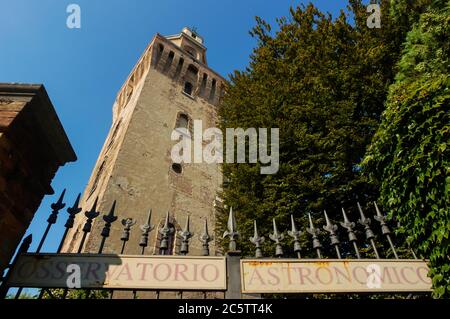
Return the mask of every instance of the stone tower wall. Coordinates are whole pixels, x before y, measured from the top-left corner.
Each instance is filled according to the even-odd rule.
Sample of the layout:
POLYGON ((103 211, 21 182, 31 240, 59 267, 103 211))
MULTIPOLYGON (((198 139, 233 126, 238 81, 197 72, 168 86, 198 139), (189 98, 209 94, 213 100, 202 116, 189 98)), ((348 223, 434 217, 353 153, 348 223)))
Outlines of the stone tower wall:
MULTIPOLYGON (((204 129, 217 126, 217 107, 223 92, 225 80, 199 60, 194 58, 173 42, 157 34, 138 62, 120 91, 113 107, 113 122, 111 128, 84 193, 81 204, 83 212, 90 209, 98 196, 97 210, 101 214, 93 223, 93 230, 86 242, 83 251, 97 253, 101 238, 100 234, 104 224, 101 216, 107 214, 114 200, 117 200, 116 215, 120 218, 112 225, 110 238, 106 242, 104 253, 119 253, 122 245, 120 238, 123 227, 120 220, 130 217, 138 221, 133 227, 125 254, 140 254, 139 241, 140 233, 139 226, 146 221, 148 210, 152 208, 152 223, 158 226, 151 232, 147 254, 159 254, 157 229, 163 224, 167 212, 169 212, 170 221, 178 231, 182 229, 189 214, 191 218, 191 231, 195 233, 190 246, 190 255, 199 255, 201 247, 198 237, 203 231, 204 218, 208 220, 210 234, 214 234, 216 196, 222 184, 222 177, 219 165, 202 163, 182 164, 182 174, 176 173, 172 168, 170 153, 172 147, 176 142, 171 140, 171 131, 176 128, 181 113, 189 118, 189 127, 192 128, 193 120, 202 120, 204 129), (190 96, 183 92, 186 80, 193 84, 193 92, 190 96)), ((82 229, 85 219, 84 214, 79 214, 74 227, 68 235, 63 251, 77 252, 82 235, 82 229)), ((173 254, 178 254, 180 242, 179 236, 175 236, 173 254)), ((214 254, 214 242, 211 242, 211 254, 214 254)))

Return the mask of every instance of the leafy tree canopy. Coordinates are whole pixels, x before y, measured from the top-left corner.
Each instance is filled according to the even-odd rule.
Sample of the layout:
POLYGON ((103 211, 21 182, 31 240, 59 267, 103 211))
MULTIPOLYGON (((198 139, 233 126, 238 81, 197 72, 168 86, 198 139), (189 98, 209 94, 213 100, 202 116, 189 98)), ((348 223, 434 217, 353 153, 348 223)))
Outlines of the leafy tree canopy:
POLYGON ((429 258, 435 297, 450 297, 450 110, 449 102, 450 98, 449 84, 450 58, 450 1, 435 1, 432 9, 420 15, 420 20, 408 34, 403 55, 399 64, 400 69, 394 84, 390 87, 386 110, 383 114, 383 119, 364 160, 364 169, 370 173, 374 183, 380 185, 381 200, 387 210, 399 220, 402 226, 398 231, 407 236, 407 240, 424 258, 429 258))
MULTIPOLYGON (((382 28, 369 29, 366 24, 368 14, 364 5, 358 0, 351 0, 347 10, 334 19, 311 4, 290 9, 289 16, 279 18, 276 30, 261 18, 256 19, 257 23, 250 34, 258 41, 247 70, 234 72, 220 110, 222 128, 280 128, 280 169, 276 175, 261 175, 258 164, 225 164, 223 168, 226 183, 222 196, 226 205, 236 209, 239 229, 243 235, 240 248, 248 255, 253 254, 253 247, 247 238, 253 234, 253 219, 258 221, 261 234, 268 235, 272 227, 272 218, 276 218, 279 228, 284 231, 290 227, 289 215, 293 213, 302 231, 307 225, 306 212, 311 211, 318 223, 325 209, 334 220, 342 220, 340 207, 352 208, 349 213, 352 220, 356 220, 356 200, 367 204, 378 197, 378 185, 369 182, 366 176, 361 173, 360 164, 374 133, 378 127, 389 87, 393 82, 403 42, 411 21, 388 14, 392 9, 389 1, 381 1, 382 28)), ((310 241, 304 233, 302 245, 307 255, 313 256, 310 241)), ((265 254, 271 256, 274 248, 265 243, 265 254)), ((227 213, 219 218, 224 230, 227 213)), ((410 2, 405 4, 409 10, 418 9, 410 2)), ((373 205, 368 215, 373 215, 373 205)))

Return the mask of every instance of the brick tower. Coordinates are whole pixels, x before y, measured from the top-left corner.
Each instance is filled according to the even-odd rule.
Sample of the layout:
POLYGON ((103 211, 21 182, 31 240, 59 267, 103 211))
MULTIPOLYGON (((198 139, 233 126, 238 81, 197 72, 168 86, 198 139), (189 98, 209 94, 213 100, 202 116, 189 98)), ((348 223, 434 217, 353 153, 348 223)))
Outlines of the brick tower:
MULTIPOLYGON (((185 27, 180 34, 166 37, 157 34, 150 43, 120 90, 113 106, 113 119, 111 128, 84 193, 80 205, 84 211, 90 210, 98 197, 97 211, 101 214, 94 220, 92 231, 86 239, 83 252, 97 253, 101 238, 100 234, 105 222, 100 216, 108 213, 115 199, 117 203, 115 212, 119 219, 111 227, 111 235, 106 242, 103 253, 119 253, 122 245, 120 239, 123 226, 120 221, 131 216, 135 221, 125 254, 140 254, 139 240, 141 232, 139 226, 146 222, 148 211, 152 209, 151 223, 156 226, 150 235, 146 254, 179 254, 181 241, 178 231, 184 227, 188 214, 190 218, 191 232, 196 233, 191 240, 189 255, 201 255, 201 243, 197 237, 202 233, 205 217, 208 222, 210 234, 214 232, 215 219, 216 195, 222 184, 222 176, 219 165, 206 163, 178 164, 171 162, 171 148, 177 142, 170 139, 174 128, 185 127, 192 130, 193 120, 202 120, 204 129, 217 126, 217 108, 226 81, 218 74, 208 67, 202 37, 185 27), (163 226, 167 212, 169 212, 169 225, 174 231, 169 241, 169 249, 161 250, 159 246, 160 230, 163 226)), ((68 235, 63 251, 76 252, 80 244, 85 219, 84 214, 78 214, 74 227, 68 235)), ((211 242, 211 255, 215 254, 215 244, 211 242)))

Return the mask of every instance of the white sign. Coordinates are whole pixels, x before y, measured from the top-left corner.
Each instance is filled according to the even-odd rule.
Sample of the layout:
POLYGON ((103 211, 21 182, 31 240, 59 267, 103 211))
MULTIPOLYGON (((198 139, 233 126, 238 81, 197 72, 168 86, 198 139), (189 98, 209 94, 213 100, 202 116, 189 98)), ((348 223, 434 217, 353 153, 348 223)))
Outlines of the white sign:
POLYGON ((323 259, 319 260, 285 259, 254 259, 250 260, 241 260, 241 284, 243 293, 308 293, 369 292, 431 292, 431 280, 427 275, 429 270, 425 261, 419 260, 347 260, 323 259))
POLYGON ((80 284, 82 288, 134 289, 181 290, 226 290, 226 264, 225 257, 155 256, 100 255, 78 254, 24 254, 18 258, 17 262, 14 266, 8 281, 9 286, 18 287, 69 288, 68 283, 77 283, 76 278, 71 278, 76 274, 74 265, 79 266, 80 284))

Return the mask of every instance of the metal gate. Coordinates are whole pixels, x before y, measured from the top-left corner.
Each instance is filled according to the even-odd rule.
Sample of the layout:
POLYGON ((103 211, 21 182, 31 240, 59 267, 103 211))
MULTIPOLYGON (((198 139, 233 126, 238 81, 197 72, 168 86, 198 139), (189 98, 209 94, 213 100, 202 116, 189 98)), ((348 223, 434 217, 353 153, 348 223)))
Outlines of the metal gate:
MULTIPOLYGON (((411 259, 399 259, 387 218, 374 202, 374 220, 379 223, 381 238, 375 236, 371 219, 365 215, 359 203, 356 204, 361 218, 356 223, 350 220, 342 208, 343 221, 339 224, 347 234, 345 242, 338 235, 338 226, 332 223, 325 212, 323 229, 329 238, 327 246, 321 240, 321 230, 314 225, 313 218, 309 214, 309 226, 306 230, 308 234, 317 259, 302 259, 301 232, 291 214, 291 228, 287 233, 293 244, 289 253, 297 258, 285 258, 285 233, 278 231, 277 221, 273 218, 273 231, 268 237, 274 244, 274 257, 264 258, 262 248, 265 238, 259 234, 256 220, 253 225, 254 235, 249 239, 255 250, 253 259, 243 258, 237 246, 241 238, 232 208, 229 213, 227 227, 223 237, 229 240, 228 250, 224 256, 210 256, 209 244, 213 239, 205 222, 203 233, 199 236, 202 246, 202 256, 188 256, 190 242, 192 238, 188 220, 184 229, 178 232, 181 239, 180 256, 147 255, 149 234, 154 228, 149 218, 139 227, 141 255, 124 255, 135 221, 130 218, 122 220, 123 228, 121 236, 122 248, 115 254, 103 254, 104 245, 110 236, 111 225, 118 220, 114 214, 115 202, 109 213, 103 216, 104 224, 100 246, 97 254, 82 253, 86 237, 91 231, 93 221, 100 214, 94 209, 86 212, 82 238, 76 254, 60 253, 70 229, 74 226, 75 216, 81 212, 78 196, 73 206, 67 209, 68 218, 65 224, 65 232, 55 254, 40 252, 51 228, 56 222, 60 210, 64 208, 64 190, 57 202, 51 205, 52 211, 47 221, 47 226, 35 253, 29 253, 32 235, 25 238, 2 280, 0 288, 0 298, 6 298, 9 288, 18 287, 15 299, 19 298, 24 287, 41 288, 39 298, 68 298, 72 290, 83 289, 86 298, 93 297, 97 291, 102 291, 102 298, 157 298, 214 298, 232 299, 261 297, 263 293, 286 293, 393 292, 431 292, 431 280, 426 276, 428 269, 424 260, 418 259, 413 250, 409 248, 411 259), (72 274, 68 269, 70 265, 81 265, 87 275, 82 285, 74 287, 66 285, 72 274), (363 258, 362 251, 369 249, 373 253, 373 258, 363 258), (357 239, 358 224, 365 238, 357 239), (376 279, 389 287, 382 290, 377 284, 376 279), (387 243, 389 252, 380 245, 381 239, 387 243), (147 268, 152 270, 151 279, 147 278, 147 268), (390 254, 394 259, 381 258, 390 254), (343 257, 342 249, 343 245, 347 248, 343 257), (297 281, 291 278, 292 273, 297 276, 297 281), (364 275, 364 269, 369 270, 368 274, 364 275), (376 282, 366 282, 370 278, 376 282), (119 274, 115 279, 112 273, 119 274), (371 277, 370 271, 377 275, 371 277), (119 278, 124 276, 128 281, 119 278), (136 274, 137 266, 140 272, 136 274)), ((167 217, 164 226, 159 229, 159 247, 162 252, 169 247, 170 230, 167 217)))

